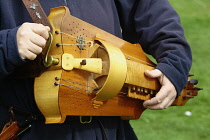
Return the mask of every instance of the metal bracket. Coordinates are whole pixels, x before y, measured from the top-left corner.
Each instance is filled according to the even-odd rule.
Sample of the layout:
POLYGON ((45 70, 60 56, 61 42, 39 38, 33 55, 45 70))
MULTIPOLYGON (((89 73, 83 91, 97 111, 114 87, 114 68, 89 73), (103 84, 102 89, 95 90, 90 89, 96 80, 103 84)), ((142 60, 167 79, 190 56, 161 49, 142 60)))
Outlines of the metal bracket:
POLYGON ((81 37, 77 37, 76 41, 78 44, 78 46, 80 50, 84 50, 86 44, 84 43, 86 42, 84 38, 80 36, 81 37))
POLYGON ((89 116, 89 120, 87 121, 85 121, 81 118, 84 116, 80 116, 80 123, 84 124, 87 123, 91 123, 92 121, 92 116, 89 116))

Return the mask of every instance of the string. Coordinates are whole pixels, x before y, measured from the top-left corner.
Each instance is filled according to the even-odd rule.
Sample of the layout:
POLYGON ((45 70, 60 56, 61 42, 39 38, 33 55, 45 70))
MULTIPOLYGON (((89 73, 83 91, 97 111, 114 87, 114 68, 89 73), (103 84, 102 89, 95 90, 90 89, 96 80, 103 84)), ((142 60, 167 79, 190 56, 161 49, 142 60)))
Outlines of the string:
POLYGON ((80 88, 74 86, 62 84, 56 83, 56 85, 60 85, 63 86, 77 89, 82 90, 89 92, 93 92, 95 90, 92 91, 80 88))
POLYGON ((63 32, 57 31, 56 32, 57 34, 61 33, 59 34, 65 34, 63 35, 69 36, 75 39, 77 39, 77 37, 75 37, 69 34, 63 32))
MULTIPOLYGON (((100 89, 95 88, 94 90, 88 90, 74 86, 70 85, 63 84, 57 83, 54 84, 57 85, 58 85, 67 87, 76 89, 81 90, 88 92, 89 92, 89 94, 94 92, 95 94, 96 89, 98 90, 100 89)), ((66 83, 71 83, 81 85, 82 86, 89 87, 93 88, 93 87, 83 84, 76 82, 75 82, 68 80, 56 77, 56 80, 62 80, 68 82, 66 83)), ((119 97, 128 97, 127 94, 129 93, 123 92, 120 91, 116 96, 119 97)), ((152 97, 153 93, 155 95, 157 93, 154 93, 156 91, 150 90, 153 91, 147 94, 150 94, 152 97)), ((143 93, 146 91, 141 91, 143 93)), ((84 94, 83 91, 82 94, 84 94)), ((78 99, 80 99, 79 97, 78 99)))
MULTIPOLYGON (((96 90, 100 90, 98 89, 94 87, 93 87, 83 84, 76 82, 75 82, 61 78, 56 77, 56 80, 62 80, 68 83, 79 84, 77 85, 93 88, 91 89, 95 89, 91 91, 92 90, 88 90, 80 88, 75 86, 62 84, 56 83, 56 85, 59 85, 68 87, 77 89, 82 90, 89 92, 95 92, 96 90)), ((125 95, 128 93, 122 92, 117 92, 124 95, 125 95)))
POLYGON ((56 77, 56 80, 62 80, 68 83, 79 84, 77 85, 89 87, 93 89, 95 89, 95 87, 93 87, 83 84, 76 82, 75 82, 68 80, 56 77))
MULTIPOLYGON (((92 92, 90 93, 94 92, 94 90, 90 91, 92 90, 88 90, 80 88, 74 86, 62 84, 56 83, 56 85, 58 85, 68 87, 77 89, 89 92, 92 92)), ((123 95, 127 95, 127 93, 123 92, 117 92, 120 94, 124 94, 122 95, 118 95, 116 96, 123 97, 128 97, 123 95)), ((88 87, 87 84, 86 86, 88 87)))
MULTIPOLYGON (((79 44, 58 44, 59 46, 62 45, 69 46, 78 45, 76 46, 85 45, 90 45, 91 48, 93 45, 93 41, 85 41, 85 43, 79 44), (89 43, 91 44, 88 44, 89 43)), ((77 40, 78 38, 79 37, 75 37, 69 34, 63 32, 57 31, 56 32, 57 34, 61 33, 59 34, 64 34, 65 35, 73 38, 77 40)))
MULTIPOLYGON (((147 62, 136 58, 126 54, 123 54, 128 57, 136 60, 141 62, 150 66, 154 67, 156 66, 147 62)), ((107 49, 103 46, 98 46, 101 48, 106 50, 107 49)), ((127 57, 127 59, 128 59, 128 58, 127 57)))
POLYGON ((126 54, 124 54, 124 55, 136 60, 146 64, 150 66, 154 67, 156 66, 147 62, 136 58, 126 54))
MULTIPOLYGON (((145 61, 141 60, 129 55, 125 54, 124 55, 128 57, 136 60, 140 62, 150 66, 154 67, 156 66, 145 61)), ((90 42, 91 44, 92 45, 88 44, 58 44, 61 45, 70 45, 68 46, 75 45, 88 45, 92 46, 93 45, 93 41, 86 41, 86 43, 90 42)), ((69 36, 75 39, 77 39, 77 37, 75 37, 69 34, 63 32, 57 31, 56 32, 56 33, 65 34, 63 35, 69 36)), ((100 46, 100 48, 106 49, 105 48, 105 47, 100 46)))
MULTIPOLYGON (((92 92, 96 92, 96 91, 100 89, 98 88, 92 87, 85 84, 80 84, 82 83, 75 82, 68 80, 56 77, 55 79, 58 80, 62 80, 68 83, 78 84, 78 85, 92 88, 93 89, 95 90, 88 90, 80 88, 75 86, 62 84, 56 83, 55 84, 55 85, 59 85, 63 86, 77 89, 92 93, 92 92)), ((141 88, 141 93, 144 93, 152 95, 154 94, 155 96, 156 92, 155 90, 150 90, 150 92, 148 91, 147 92, 144 90, 149 90, 147 88, 143 88, 142 90, 141 88)), ((127 94, 129 93, 119 91, 117 95, 119 97, 127 97, 127 94)))
MULTIPOLYGON (((80 44, 58 44, 61 45, 69 46, 76 45, 82 45, 80 44)), ((91 45, 89 44, 81 44, 84 45, 91 45)))

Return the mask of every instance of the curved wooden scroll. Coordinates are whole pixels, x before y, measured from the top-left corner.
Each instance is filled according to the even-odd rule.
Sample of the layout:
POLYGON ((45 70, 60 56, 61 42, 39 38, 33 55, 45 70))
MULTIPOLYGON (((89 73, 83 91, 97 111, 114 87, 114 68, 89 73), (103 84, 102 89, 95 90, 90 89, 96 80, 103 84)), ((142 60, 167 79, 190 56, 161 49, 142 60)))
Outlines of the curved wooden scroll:
MULTIPOLYGON (((157 79, 150 79, 144 76, 144 71, 154 69, 155 64, 147 58, 139 44, 131 44, 81 20, 71 16, 68 8, 63 7, 52 8, 48 18, 51 24, 52 28, 53 41, 49 55, 59 60, 58 64, 52 66, 40 76, 35 79, 35 99, 38 106, 46 119, 46 123, 61 123, 65 121, 66 116, 70 115, 75 116, 120 116, 131 119, 138 119, 145 109, 142 104, 143 100, 147 100, 153 97, 159 89, 160 87, 157 79)), ((174 105, 182 105, 182 100, 187 101, 186 95, 194 89, 194 85, 190 84, 187 88, 183 90, 183 94, 178 98, 180 102, 175 102, 174 105)), ((197 93, 197 89, 193 91, 197 93)))

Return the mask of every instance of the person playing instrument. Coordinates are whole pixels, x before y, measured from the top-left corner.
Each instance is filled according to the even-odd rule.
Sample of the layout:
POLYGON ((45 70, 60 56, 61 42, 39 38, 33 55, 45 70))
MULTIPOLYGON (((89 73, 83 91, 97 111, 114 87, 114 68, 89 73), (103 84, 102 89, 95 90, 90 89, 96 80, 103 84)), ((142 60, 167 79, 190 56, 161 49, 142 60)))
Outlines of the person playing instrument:
MULTIPOLYGON (((170 106, 181 91, 186 83, 191 64, 191 50, 184 36, 184 32, 178 15, 167 0, 102 0, 98 1, 94 0, 58 0, 54 1, 50 0, 39 0, 46 14, 49 15, 49 9, 60 6, 68 6, 72 15, 81 19, 106 31, 131 43, 139 43, 145 52, 153 56, 157 60, 157 65, 155 69, 151 71, 145 71, 145 75, 150 78, 158 78, 162 87, 155 97, 150 100, 144 101, 144 107, 155 110, 165 109, 170 106)), ((0 129, 9 121, 8 112, 8 107, 12 107, 17 121, 23 121, 31 115, 41 114, 34 100, 33 91, 34 78, 22 78, 16 79, 11 76, 15 70, 27 63, 34 60, 42 51, 49 36, 50 28, 41 24, 33 23, 21 0, 1 0, 0 3, 0 98, 1 102, 0 107, 0 129)), ((81 124, 77 119, 73 120, 68 120, 61 124, 44 124, 44 120, 38 119, 31 123, 31 128, 19 135, 19 139, 41 140, 54 139, 52 140, 88 139, 92 140, 97 139, 137 139, 135 133, 127 120, 123 120, 119 117, 98 117, 98 119, 86 124, 81 124)))

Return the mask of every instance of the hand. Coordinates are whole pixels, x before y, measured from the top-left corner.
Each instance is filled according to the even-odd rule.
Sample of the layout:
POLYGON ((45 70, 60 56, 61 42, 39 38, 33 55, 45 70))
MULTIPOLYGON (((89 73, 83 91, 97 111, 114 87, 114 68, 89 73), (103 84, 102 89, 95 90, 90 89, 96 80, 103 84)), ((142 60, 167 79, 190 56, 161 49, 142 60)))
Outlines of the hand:
POLYGON ((22 59, 26 59, 33 60, 37 57, 37 55, 41 53, 43 48, 44 48, 47 40, 49 36, 49 34, 50 28, 41 24, 33 23, 23 23, 18 30, 16 35, 17 41, 18 50, 20 55, 22 59))
POLYGON ((176 90, 174 86, 170 81, 160 70, 156 69, 155 70, 149 71, 145 71, 145 75, 149 78, 158 78, 159 81, 162 86, 158 93, 157 92, 156 96, 149 100, 145 101, 144 102, 143 104, 145 108, 148 108, 154 110, 159 110, 164 109, 168 107, 172 104, 175 99, 177 94, 176 90))

